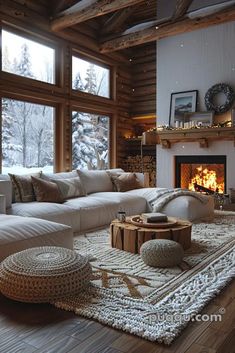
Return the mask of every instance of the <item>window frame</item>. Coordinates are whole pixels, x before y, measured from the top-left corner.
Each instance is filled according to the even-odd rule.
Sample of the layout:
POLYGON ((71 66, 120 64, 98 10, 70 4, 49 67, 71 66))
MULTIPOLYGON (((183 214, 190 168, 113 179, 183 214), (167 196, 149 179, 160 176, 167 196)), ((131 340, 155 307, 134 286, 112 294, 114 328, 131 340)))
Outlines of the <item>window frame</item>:
POLYGON ((79 93, 79 94, 91 97, 96 97, 96 99, 98 99, 108 101, 113 101, 114 97, 113 82, 114 77, 113 70, 112 66, 105 61, 98 59, 94 58, 94 57, 87 54, 85 54, 73 48, 71 54, 71 91, 76 94, 79 93), (72 59, 73 57, 89 62, 95 65, 105 69, 109 70, 109 97, 105 97, 100 95, 93 94, 91 93, 78 90, 72 88, 73 81, 72 72, 72 59))
POLYGON ((5 99, 9 99, 16 100, 32 104, 42 105, 50 107, 54 109, 53 118, 53 150, 53 172, 55 171, 59 161, 59 158, 57 150, 57 141, 59 140, 58 135, 59 137, 58 124, 58 113, 59 107, 57 103, 48 102, 48 101, 40 99, 30 97, 26 97, 16 94, 17 95, 5 94, 0 94, 0 147, 0 173, 2 173, 2 159, 3 161, 2 154, 2 100, 5 99))
POLYGON ((37 79, 27 77, 16 74, 11 72, 3 71, 2 66, 2 58, 3 60, 2 49, 1 52, 0 64, 1 66, 1 74, 6 76, 10 75, 18 80, 23 80, 26 84, 28 83, 35 86, 41 85, 50 87, 57 87, 61 86, 62 80, 62 75, 59 69, 59 46, 55 41, 43 36, 36 33, 32 33, 25 29, 19 28, 15 26, 3 23, 1 27, 0 26, 1 32, 1 49, 2 47, 2 31, 6 31, 11 33, 14 35, 20 36, 26 39, 34 42, 48 47, 54 50, 54 83, 51 83, 37 79))
POLYGON ((72 105, 70 111, 70 149, 71 161, 70 170, 72 170, 72 163, 73 165, 72 156, 72 114, 74 111, 82 113, 86 113, 96 115, 101 115, 105 116, 109 118, 109 123, 108 142, 108 167, 107 169, 111 168, 112 163, 113 147, 112 135, 113 125, 113 118, 112 114, 104 109, 100 108, 101 109, 97 108, 96 110, 83 107, 75 105, 72 105))

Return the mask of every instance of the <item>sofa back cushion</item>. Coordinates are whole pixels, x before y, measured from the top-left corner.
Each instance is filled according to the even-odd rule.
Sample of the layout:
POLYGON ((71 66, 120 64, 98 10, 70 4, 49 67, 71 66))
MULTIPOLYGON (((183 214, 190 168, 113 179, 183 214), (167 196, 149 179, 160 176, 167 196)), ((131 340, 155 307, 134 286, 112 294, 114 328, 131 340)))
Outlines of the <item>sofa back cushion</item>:
POLYGON ((93 193, 96 192, 106 192, 113 191, 113 187, 111 179, 107 172, 104 170, 77 170, 78 174, 81 179, 83 187, 85 188, 87 194, 93 193))
POLYGON ((107 172, 111 175, 119 173, 124 173, 125 171, 123 169, 119 168, 115 168, 111 169, 106 169, 106 173, 107 172))
POLYGON ((86 195, 86 192, 81 182, 81 180, 78 176, 74 178, 62 179, 52 179, 53 182, 56 183, 62 195, 64 200, 66 200, 72 198, 84 196, 86 195))
POLYGON ((57 184, 51 181, 48 181, 41 178, 33 177, 32 175, 32 183, 36 198, 37 201, 42 202, 47 202, 62 203, 64 200, 62 195, 57 184))
POLYGON ((6 208, 10 208, 12 203, 12 182, 9 180, 0 180, 0 195, 4 195, 5 197, 6 208))
POLYGON ((75 169, 74 171, 68 172, 51 173, 43 173, 41 174, 41 178, 46 179, 44 180, 49 180, 54 179, 52 180, 62 179, 66 179, 78 177, 77 171, 75 169))
POLYGON ((35 201, 35 196, 31 178, 31 176, 38 177, 40 177, 41 173, 42 172, 38 172, 38 173, 23 175, 9 174, 9 175, 11 179, 15 195, 15 202, 30 202, 35 201))

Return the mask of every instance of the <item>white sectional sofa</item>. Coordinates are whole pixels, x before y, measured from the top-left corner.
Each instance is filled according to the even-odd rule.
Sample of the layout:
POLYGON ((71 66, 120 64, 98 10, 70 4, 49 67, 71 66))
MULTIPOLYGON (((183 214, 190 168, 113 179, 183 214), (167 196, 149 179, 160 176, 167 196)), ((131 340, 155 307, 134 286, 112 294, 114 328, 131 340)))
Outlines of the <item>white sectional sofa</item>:
MULTIPOLYGON (((151 211, 150 202, 153 195, 160 188, 140 188, 124 192, 120 192, 114 191, 114 187, 111 180, 110 174, 105 171, 84 171, 79 173, 80 180, 76 171, 67 173, 57 173, 44 176, 50 180, 57 180, 64 181, 73 178, 79 179, 85 190, 86 196, 69 198, 62 203, 33 201, 29 202, 15 202, 12 183, 8 175, 0 175, 0 261, 12 253, 32 247, 49 245, 54 246, 60 246, 73 249, 73 235, 107 226, 116 216, 118 211, 125 211, 127 215, 134 215, 151 211)), ((214 207, 213 200, 210 196, 205 204, 201 204, 198 200, 190 196, 180 196, 166 204, 162 210, 166 215, 192 220, 212 215, 214 207)), ((138 179, 143 182, 144 174, 138 174, 138 179)), ((111 173, 117 172, 122 173, 122 170, 111 170, 111 173)))
POLYGON ((35 218, 27 218, 16 216, 0 214, 0 263, 5 258, 13 253, 23 250, 27 248, 35 247, 45 245, 66 247, 64 248, 73 249, 73 233, 71 227, 65 225, 43 220, 35 218))
MULTIPOLYGON (((12 185, 8 176, 0 176, 0 194, 5 195, 0 198, 0 209, 4 210, 6 214, 11 215, 25 217, 32 217, 64 224, 72 227, 73 233, 83 232, 89 230, 106 226, 116 217, 118 211, 125 211, 127 215, 133 215, 142 213, 150 210, 149 202, 154 192, 155 188, 142 188, 124 192, 117 192, 113 191, 113 185, 109 174, 105 171, 82 171, 79 175, 86 192, 86 196, 71 198, 62 203, 44 202, 31 201, 33 202, 12 202, 12 185)), ((168 215, 193 220, 210 215, 213 211, 213 201, 209 196, 207 204, 200 204, 199 201, 189 196, 181 196, 176 199, 169 202, 161 211, 168 215)), ((77 172, 70 172, 68 173, 58 173, 47 175, 48 178, 62 180, 74 177, 77 172)), ((111 173, 124 172, 120 169, 114 169, 111 173)), ((138 178, 143 180, 143 175, 138 172, 138 178)))

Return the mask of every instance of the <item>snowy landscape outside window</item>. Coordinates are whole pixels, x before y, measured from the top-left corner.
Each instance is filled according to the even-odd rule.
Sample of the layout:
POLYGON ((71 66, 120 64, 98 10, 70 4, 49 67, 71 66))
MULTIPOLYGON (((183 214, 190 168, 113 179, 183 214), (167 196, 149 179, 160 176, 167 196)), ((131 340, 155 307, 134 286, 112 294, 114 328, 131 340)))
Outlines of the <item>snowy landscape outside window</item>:
POLYGON ((12 173, 21 174, 42 170, 46 172, 53 172, 54 153, 54 108, 52 107, 11 99, 3 98, 2 101, 2 174, 12 173))
POLYGON ((53 84, 55 83, 55 50, 49 47, 23 37, 4 30, 2 30, 2 70, 6 72, 12 73, 17 75, 41 81, 53 84))
POLYGON ((73 111, 72 116, 72 159, 73 169, 107 169, 109 166, 109 117, 101 115, 98 115, 82 112, 73 111))
POLYGON ((101 66, 95 64, 88 61, 83 60, 74 56, 72 58, 72 87, 73 89, 100 96, 110 98, 110 70, 101 66))

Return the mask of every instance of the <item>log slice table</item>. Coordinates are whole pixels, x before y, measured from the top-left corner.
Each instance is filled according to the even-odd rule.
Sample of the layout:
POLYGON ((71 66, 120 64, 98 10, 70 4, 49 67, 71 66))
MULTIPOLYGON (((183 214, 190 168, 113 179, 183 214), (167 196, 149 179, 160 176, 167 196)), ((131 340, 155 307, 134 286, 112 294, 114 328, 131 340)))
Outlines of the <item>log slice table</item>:
POLYGON ((181 244, 184 250, 190 248, 191 244, 191 233, 192 223, 186 220, 178 219, 174 218, 177 222, 173 225, 167 228, 153 228, 135 225, 131 223, 131 218, 127 216, 126 222, 121 222, 118 220, 113 220, 110 226, 110 231, 111 245, 112 247, 136 254, 140 252, 140 248, 143 243, 149 240, 156 239, 167 239, 175 241, 181 244))

